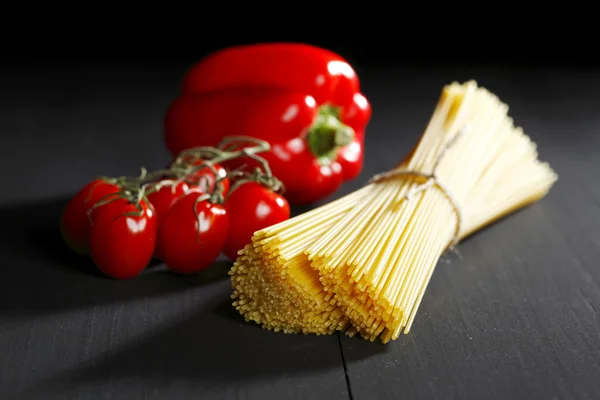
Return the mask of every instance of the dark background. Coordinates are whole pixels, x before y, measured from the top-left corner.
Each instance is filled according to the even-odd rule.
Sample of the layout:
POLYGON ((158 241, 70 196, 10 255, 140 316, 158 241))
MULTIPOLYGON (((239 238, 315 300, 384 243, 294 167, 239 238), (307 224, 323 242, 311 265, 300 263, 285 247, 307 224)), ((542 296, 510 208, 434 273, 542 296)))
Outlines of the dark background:
POLYGON ((334 400, 409 399, 553 399, 596 400, 600 391, 600 243, 597 236, 600 223, 600 128, 600 74, 592 35, 553 29, 503 32, 409 31, 394 28, 412 23, 409 13, 393 24, 369 16, 345 17, 317 8, 314 16, 247 18, 251 22, 217 19, 210 13, 191 14, 204 29, 195 32, 155 31, 163 25, 113 10, 111 19, 98 18, 95 24, 61 32, 59 23, 29 39, 16 34, 3 42, 0 69, 0 267, 0 400, 23 399, 330 399, 334 400), (207 53, 229 45, 274 40, 306 42, 326 47, 348 58, 359 74, 363 91, 374 107, 365 141, 365 169, 359 178, 342 186, 333 199, 361 187, 374 174, 393 166, 415 143, 430 116, 443 84, 475 78, 509 105, 514 119, 539 146, 540 157, 558 171, 559 181, 543 201, 493 225, 459 245, 459 253, 445 255, 432 278, 410 334, 386 346, 340 335, 324 337, 276 334, 244 322, 230 305, 229 263, 222 260, 203 273, 185 278, 170 273, 161 265, 154 265, 136 280, 114 281, 102 276, 88 260, 72 256, 61 242, 56 223, 67 200, 95 175, 137 174, 140 166, 162 168, 170 159, 162 140, 163 111, 178 93, 178 84, 185 70, 207 53))
POLYGON ((197 29, 188 31, 168 30, 166 26, 177 26, 175 21, 165 19, 164 24, 145 22, 142 15, 136 17, 112 15, 107 20, 97 16, 94 28, 84 25, 78 27, 75 35, 65 30, 50 29, 30 39, 24 35, 4 42, 0 58, 9 63, 59 64, 63 63, 132 64, 191 63, 210 52, 231 45, 267 41, 292 41, 309 43, 328 48, 343 55, 359 69, 368 66, 383 66, 393 64, 408 66, 487 66, 544 67, 563 66, 594 67, 600 65, 595 53, 587 50, 595 44, 594 36, 587 33, 558 28, 497 31, 452 31, 412 30, 404 28, 411 18, 409 14, 395 24, 370 16, 308 16, 304 15, 290 16, 256 17, 240 20, 205 14, 193 25, 197 29))

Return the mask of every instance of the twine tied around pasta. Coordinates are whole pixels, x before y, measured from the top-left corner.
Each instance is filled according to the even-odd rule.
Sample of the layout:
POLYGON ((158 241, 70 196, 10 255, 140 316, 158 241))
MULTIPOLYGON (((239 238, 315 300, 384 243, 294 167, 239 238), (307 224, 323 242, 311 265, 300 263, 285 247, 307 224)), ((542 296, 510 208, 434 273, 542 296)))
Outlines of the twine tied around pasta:
POLYGON ((431 173, 427 173, 415 170, 410 170, 402 168, 392 169, 392 170, 377 174, 368 181, 368 184, 380 182, 384 180, 402 176, 410 176, 424 178, 425 182, 417 186, 412 190, 407 192, 403 197, 407 202, 413 196, 432 187, 436 187, 446 198, 449 202, 456 216, 456 226, 453 238, 449 245, 449 249, 453 250, 455 246, 459 243, 462 226, 462 211, 460 206, 448 187, 441 182, 436 175, 437 169, 444 156, 450 148, 454 145, 458 138, 465 134, 467 130, 467 126, 464 127, 458 131, 452 139, 447 142, 436 159, 431 173))

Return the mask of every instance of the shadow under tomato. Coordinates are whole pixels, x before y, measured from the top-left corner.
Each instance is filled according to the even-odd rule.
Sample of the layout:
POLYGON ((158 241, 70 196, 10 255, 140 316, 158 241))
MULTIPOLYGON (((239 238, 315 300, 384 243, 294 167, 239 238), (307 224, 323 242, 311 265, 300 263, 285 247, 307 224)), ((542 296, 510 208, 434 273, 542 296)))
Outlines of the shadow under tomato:
POLYGON ((221 259, 204 271, 188 276, 182 276, 171 272, 158 260, 153 260, 150 266, 139 276, 130 280, 116 281, 100 273, 89 257, 76 255, 68 249, 62 240, 58 227, 59 217, 68 198, 57 198, 34 203, 13 205, 0 207, 0 217, 5 227, 0 233, 0 253, 3 258, 3 267, 0 271, 0 316, 8 318, 28 318, 37 313, 43 314, 55 311, 92 305, 118 302, 123 300, 160 295, 189 289, 221 280, 227 280, 231 262, 221 259))

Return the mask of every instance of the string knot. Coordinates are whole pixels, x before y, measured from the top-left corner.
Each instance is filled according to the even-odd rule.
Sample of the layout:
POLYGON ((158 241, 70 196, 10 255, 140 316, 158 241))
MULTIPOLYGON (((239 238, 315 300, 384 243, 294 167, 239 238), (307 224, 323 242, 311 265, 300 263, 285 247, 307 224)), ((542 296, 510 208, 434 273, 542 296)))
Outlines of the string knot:
POLYGON ((457 201, 447 186, 442 183, 438 178, 436 172, 442 158, 450 147, 455 143, 458 138, 466 132, 466 127, 463 127, 444 147, 437 158, 431 173, 426 173, 419 171, 402 168, 398 168, 382 173, 377 174, 368 181, 369 184, 376 183, 398 177, 407 176, 421 178, 425 181, 418 185, 412 190, 408 192, 402 197, 408 201, 415 195, 430 188, 435 187, 444 195, 450 204, 456 216, 456 223, 454 235, 449 247, 451 249, 459 242, 463 222, 462 217, 462 211, 457 201))

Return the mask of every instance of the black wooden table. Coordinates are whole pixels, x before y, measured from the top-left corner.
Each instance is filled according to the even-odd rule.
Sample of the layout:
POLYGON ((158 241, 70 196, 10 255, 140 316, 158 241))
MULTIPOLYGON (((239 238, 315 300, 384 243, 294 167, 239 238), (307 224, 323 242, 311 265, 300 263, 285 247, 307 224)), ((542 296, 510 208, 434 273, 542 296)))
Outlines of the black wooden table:
POLYGON ((95 175, 136 174, 141 166, 158 169, 170 161, 161 138, 162 116, 187 66, 82 66, 4 67, 0 76, 0 257, 0 399, 316 399, 598 399, 600 387, 600 169, 600 73, 533 70, 359 70, 365 91, 375 108, 366 143, 366 166, 362 176, 335 194, 340 196, 362 186, 372 174, 388 169, 406 153, 421 134, 445 83, 473 78, 509 103, 514 120, 538 143, 541 158, 549 161, 561 177, 545 200, 490 227, 461 244, 459 255, 444 256, 433 277, 411 332, 386 346, 343 336, 318 337, 277 334, 243 322, 229 304, 228 262, 223 261, 195 277, 181 277, 169 273, 159 264, 137 279, 117 282, 103 277, 86 261, 71 255, 63 246, 57 231, 57 219, 68 197, 95 175))

